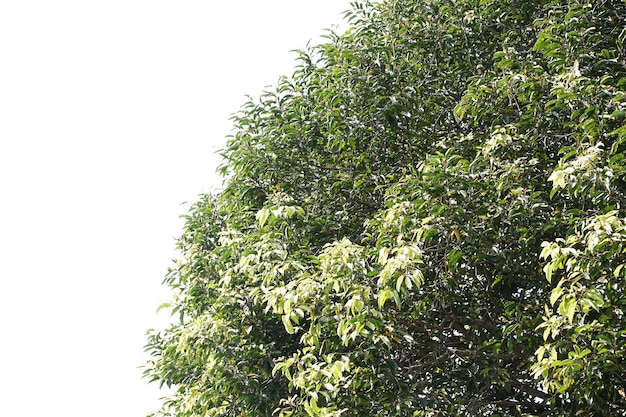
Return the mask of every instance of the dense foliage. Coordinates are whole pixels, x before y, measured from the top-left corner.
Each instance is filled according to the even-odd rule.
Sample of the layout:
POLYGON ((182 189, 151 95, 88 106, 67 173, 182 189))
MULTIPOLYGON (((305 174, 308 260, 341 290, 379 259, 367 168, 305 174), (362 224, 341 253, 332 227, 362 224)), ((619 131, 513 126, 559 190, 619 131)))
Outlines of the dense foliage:
POLYGON ((626 214, 622 205, 626 203, 626 4, 620 0, 575 1, 471 0, 386 0, 377 5, 355 2, 346 16, 351 28, 344 34, 329 33, 326 43, 301 52, 295 73, 234 115, 235 132, 224 150, 225 187, 218 195, 205 195, 190 209, 179 245, 182 256, 165 280, 175 293, 171 307, 181 321, 163 332, 150 331, 147 347, 152 356, 145 375, 175 389, 157 416, 626 416, 626 214))

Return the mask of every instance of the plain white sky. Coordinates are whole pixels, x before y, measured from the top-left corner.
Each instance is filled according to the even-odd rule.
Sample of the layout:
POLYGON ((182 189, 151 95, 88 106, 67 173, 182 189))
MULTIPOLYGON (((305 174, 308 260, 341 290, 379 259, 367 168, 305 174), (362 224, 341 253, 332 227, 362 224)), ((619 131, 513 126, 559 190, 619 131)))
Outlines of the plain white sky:
POLYGON ((231 128, 227 118, 243 104, 245 93, 257 97, 266 85, 275 84, 280 75, 292 73, 295 55, 287 51, 302 48, 334 24, 342 24, 341 12, 349 8, 349 0, 181 1, 147 0, 8 0, 0 3, 0 281, 0 415, 20 417, 50 416, 79 417, 142 416, 159 407, 159 390, 140 378, 146 329, 163 325, 168 316, 156 315, 156 307, 170 295, 160 284, 175 255, 175 239, 183 225, 178 216, 186 212, 184 203, 220 184, 214 172, 219 160, 214 154, 231 128))

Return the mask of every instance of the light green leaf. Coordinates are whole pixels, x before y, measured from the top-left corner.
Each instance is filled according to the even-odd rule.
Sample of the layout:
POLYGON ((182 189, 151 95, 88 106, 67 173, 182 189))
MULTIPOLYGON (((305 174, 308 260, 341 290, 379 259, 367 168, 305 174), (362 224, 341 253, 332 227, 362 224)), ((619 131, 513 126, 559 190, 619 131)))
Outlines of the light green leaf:
POLYGON ((553 305, 554 305, 556 301, 560 298, 564 291, 564 288, 562 287, 557 287, 552 290, 550 298, 550 304, 553 305))
POLYGON ((286 330, 289 334, 294 334, 295 332, 293 325, 291 322, 291 321, 288 315, 283 314, 281 318, 284 326, 286 330))
POLYGON ((262 228, 265 224, 270 214, 270 210, 265 207, 261 209, 256 213, 256 218, 260 228, 262 228))
POLYGON ((573 319, 577 309, 578 302, 574 297, 570 296, 565 296, 561 302, 559 306, 559 314, 563 316, 571 323, 573 322, 573 319))
POLYGON ((537 361, 541 361, 545 355, 546 347, 545 345, 541 345, 536 351, 536 355, 537 361))

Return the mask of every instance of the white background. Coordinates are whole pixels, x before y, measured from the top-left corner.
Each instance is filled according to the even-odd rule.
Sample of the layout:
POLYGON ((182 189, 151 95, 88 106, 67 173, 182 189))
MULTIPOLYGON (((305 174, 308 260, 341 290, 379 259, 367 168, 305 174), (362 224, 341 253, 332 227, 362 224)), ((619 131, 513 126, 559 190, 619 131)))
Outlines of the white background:
POLYGON ((335 23, 346 29, 340 13, 349 7, 349 0, 271 0, 259 1, 161 0, 54 1, 5 0, 0 6, 0 416, 15 417, 46 416, 85 417, 142 416, 159 407, 157 387, 140 378, 146 329, 163 326, 170 318, 155 309, 170 296, 161 282, 175 255, 175 239, 183 225, 179 217, 198 194, 219 187, 220 181, 214 173, 219 162, 215 153, 230 130, 229 116, 243 104, 245 93, 257 97, 266 85, 275 84, 279 76, 293 72, 295 54, 287 51, 302 48, 335 23))

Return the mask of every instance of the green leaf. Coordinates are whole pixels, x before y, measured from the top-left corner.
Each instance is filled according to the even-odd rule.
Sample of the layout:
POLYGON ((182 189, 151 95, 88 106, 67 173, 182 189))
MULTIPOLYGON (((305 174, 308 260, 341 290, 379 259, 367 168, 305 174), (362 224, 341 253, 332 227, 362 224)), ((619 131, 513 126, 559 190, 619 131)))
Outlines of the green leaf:
POLYGON ((161 304, 160 304, 156 311, 158 312, 162 310, 163 309, 170 308, 173 306, 169 303, 163 303, 161 304))
POLYGON ((605 303, 604 299, 601 293, 596 290, 591 289, 587 291, 583 300, 587 302, 590 307, 597 311, 599 311, 601 307, 603 307, 605 303))
POLYGON ((379 309, 383 309, 384 306, 386 302, 391 296, 391 289, 383 289, 379 291, 377 296, 378 304, 379 309))
POLYGON ((546 348, 547 347, 542 345, 536 350, 536 354, 537 362, 540 362, 543 358, 545 354, 546 348))
POLYGON ((268 208, 264 207, 257 212, 256 217, 258 223, 260 228, 262 228, 266 223, 268 219, 270 214, 270 210, 268 208))
POLYGON ((456 268, 457 263, 461 260, 463 256, 462 252, 455 249, 452 249, 448 254, 448 268, 451 270, 455 270, 456 268))
POLYGON ((395 303, 398 308, 401 308, 401 301, 399 292, 395 290, 391 290, 391 295, 395 303))
POLYGON ((564 288, 562 287, 557 287, 552 290, 550 298, 550 304, 553 305, 554 305, 556 301, 560 298, 564 291, 564 288))
POLYGON ((285 314, 284 313, 281 317, 283 324, 286 330, 289 334, 294 334, 295 332, 294 328, 289 316, 285 314))
POLYGON ((568 322, 572 323, 577 309, 578 301, 574 297, 570 296, 565 296, 562 300, 559 306, 559 313, 566 318, 568 322))

